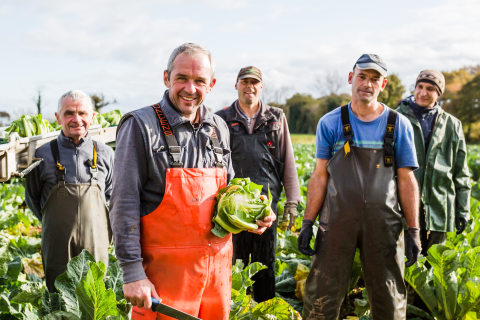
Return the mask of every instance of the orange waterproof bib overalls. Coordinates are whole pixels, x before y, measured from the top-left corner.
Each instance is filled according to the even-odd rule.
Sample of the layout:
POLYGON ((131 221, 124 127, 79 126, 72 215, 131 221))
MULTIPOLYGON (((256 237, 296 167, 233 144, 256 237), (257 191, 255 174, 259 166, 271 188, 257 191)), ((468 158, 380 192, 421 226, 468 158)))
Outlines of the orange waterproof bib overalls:
MULTIPOLYGON (((181 168, 180 151, 175 137, 159 104, 154 106, 173 159, 172 168, 167 169, 165 192, 162 202, 153 212, 141 218, 141 240, 143 264, 147 277, 153 284, 163 303, 205 320, 217 320, 228 319, 230 310, 231 290, 231 271, 232 247, 231 234, 224 238, 220 238, 211 233, 215 197, 220 189, 226 185, 226 172, 223 168, 221 148, 214 130, 212 135, 212 139, 217 158, 217 168, 181 168)), ((141 308, 134 307, 132 314, 133 320, 146 319, 173 319, 173 318, 141 308)))

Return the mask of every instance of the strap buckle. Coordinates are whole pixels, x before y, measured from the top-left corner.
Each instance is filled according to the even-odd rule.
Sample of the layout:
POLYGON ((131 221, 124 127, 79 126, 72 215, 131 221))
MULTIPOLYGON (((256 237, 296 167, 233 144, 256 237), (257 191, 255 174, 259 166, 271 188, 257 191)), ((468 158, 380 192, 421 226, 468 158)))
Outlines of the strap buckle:
POLYGON ((169 151, 173 159, 173 161, 171 164, 172 167, 183 167, 183 163, 180 161, 181 157, 181 147, 179 146, 169 146, 169 151))
POLYGON ((224 168, 223 157, 223 150, 222 148, 214 147, 214 152, 216 159, 216 167, 224 168))

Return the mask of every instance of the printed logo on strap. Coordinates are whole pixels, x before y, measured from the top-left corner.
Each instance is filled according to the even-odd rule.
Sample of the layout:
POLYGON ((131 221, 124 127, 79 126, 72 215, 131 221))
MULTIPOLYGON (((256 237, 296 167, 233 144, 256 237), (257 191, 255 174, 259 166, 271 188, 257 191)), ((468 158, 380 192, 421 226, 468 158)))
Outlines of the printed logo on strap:
POLYGON ((163 111, 160 106, 160 104, 155 104, 157 105, 152 105, 152 106, 155 111, 158 118, 163 132, 164 132, 165 136, 169 136, 173 135, 173 131, 170 126, 166 117, 163 111))

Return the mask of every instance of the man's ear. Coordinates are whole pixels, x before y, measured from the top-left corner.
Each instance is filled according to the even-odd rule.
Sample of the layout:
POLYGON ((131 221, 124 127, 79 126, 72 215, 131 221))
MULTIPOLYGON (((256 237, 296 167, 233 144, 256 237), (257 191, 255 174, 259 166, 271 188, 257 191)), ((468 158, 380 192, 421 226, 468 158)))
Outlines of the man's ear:
POLYGON ((353 83, 353 78, 354 74, 353 72, 349 72, 348 79, 348 83, 351 84, 353 83))
POLYGON ((386 78, 384 78, 382 83, 381 90, 380 89, 381 93, 385 88, 388 81, 388 79, 386 78))
POLYGON ((236 82, 235 84, 235 88, 238 92, 238 82, 236 82))
POLYGON ((216 83, 216 78, 215 78, 213 79, 212 79, 210 83, 207 87, 207 93, 211 91, 215 85, 216 83))
POLYGON ((90 125, 93 125, 94 119, 96 113, 94 111, 91 119, 90 125))
POLYGON ((167 88, 170 88, 169 84, 169 80, 168 71, 166 70, 164 70, 164 83, 167 88))
POLYGON ((55 116, 57 121, 57 124, 62 125, 59 115, 58 116, 57 112, 55 112, 55 116))

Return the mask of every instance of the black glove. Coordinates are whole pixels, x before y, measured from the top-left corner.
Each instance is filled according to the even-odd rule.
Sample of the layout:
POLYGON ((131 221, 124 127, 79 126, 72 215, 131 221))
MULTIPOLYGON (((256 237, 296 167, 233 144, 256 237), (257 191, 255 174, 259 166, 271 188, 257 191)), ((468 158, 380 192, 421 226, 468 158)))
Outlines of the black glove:
POLYGON ((302 227, 298 238, 298 248, 300 252, 304 254, 309 256, 313 256, 315 252, 314 251, 310 246, 310 242, 313 236, 313 226, 315 221, 313 220, 303 219, 302 223, 302 227))
POLYGON ((420 235, 420 229, 418 228, 408 228, 408 232, 406 236, 406 250, 405 254, 407 258, 407 262, 405 264, 406 268, 411 266, 417 262, 422 250, 421 246, 420 235))
POLYGON ((457 235, 462 233, 466 228, 467 222, 465 218, 461 217, 456 217, 455 220, 455 224, 457 231, 456 233, 457 235))

